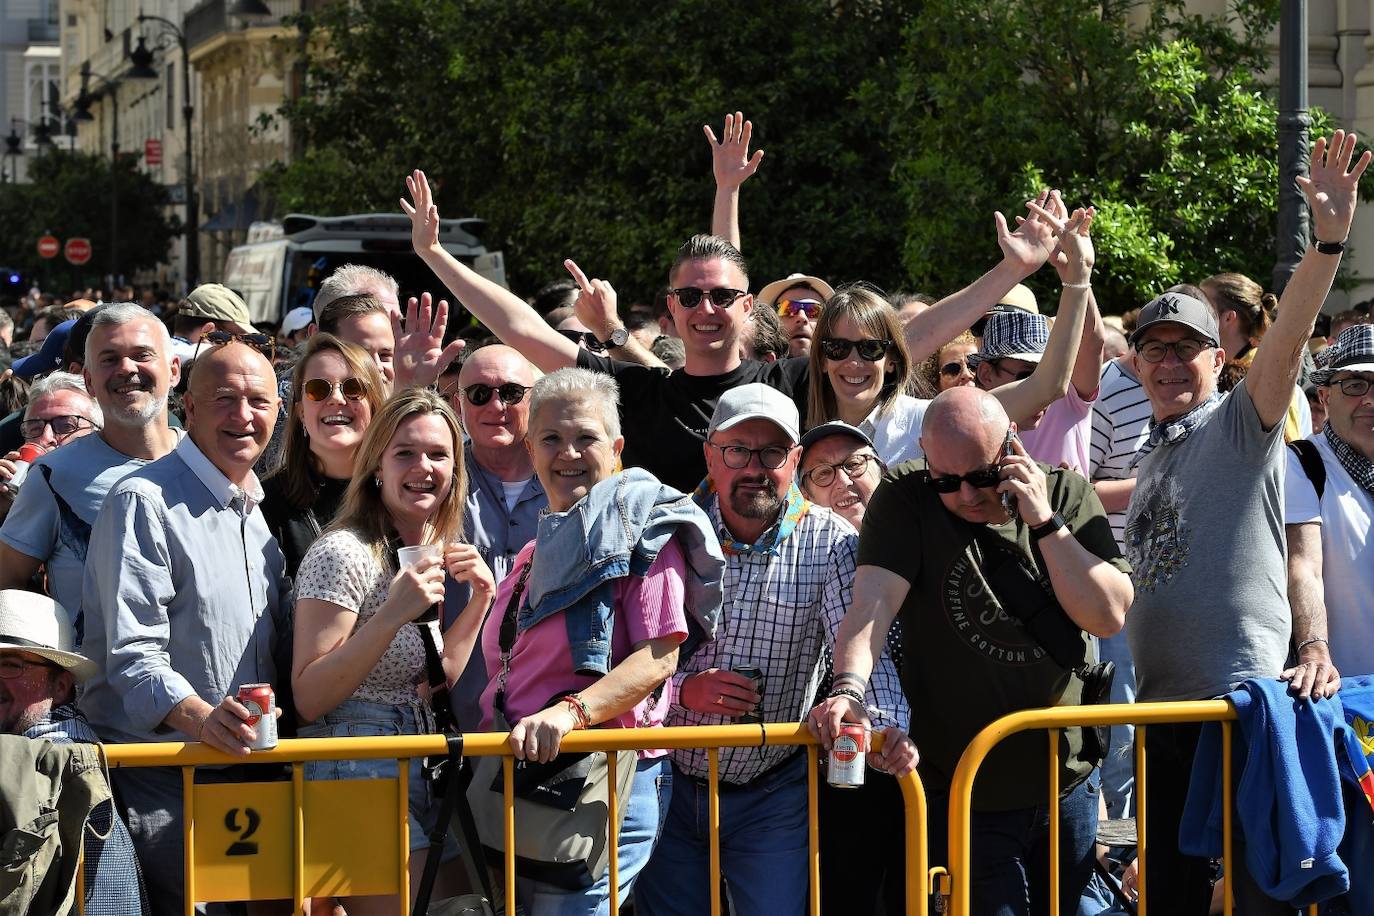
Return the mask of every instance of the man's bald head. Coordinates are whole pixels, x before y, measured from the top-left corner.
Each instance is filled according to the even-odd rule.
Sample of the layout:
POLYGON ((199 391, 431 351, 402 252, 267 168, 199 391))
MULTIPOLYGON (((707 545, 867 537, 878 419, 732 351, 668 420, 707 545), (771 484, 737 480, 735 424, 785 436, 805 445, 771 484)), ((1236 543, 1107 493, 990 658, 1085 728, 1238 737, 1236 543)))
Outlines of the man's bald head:
POLYGON ((512 452, 522 456, 529 423, 529 389, 533 387, 538 372, 516 349, 502 345, 489 345, 474 351, 462 366, 456 384, 445 392, 460 416, 471 440, 473 458, 482 466, 489 467, 508 459, 512 452), (461 392, 475 385, 487 386, 488 400, 476 405, 461 392), (509 385, 517 385, 526 390, 518 400, 513 397, 509 400, 499 394, 499 389, 509 385))
POLYGON ((934 440, 938 443, 953 438, 976 441, 981 444, 993 444, 1000 449, 1011 421, 998 398, 983 390, 967 386, 961 386, 941 392, 929 405, 922 423, 922 441, 934 440))
POLYGON ((260 351, 239 341, 231 341, 225 344, 202 349, 191 365, 187 388, 189 393, 204 392, 207 386, 217 385, 228 375, 236 373, 253 373, 274 375, 271 363, 260 351))
POLYGON ((239 342, 230 342, 201 353, 193 363, 185 400, 188 434, 205 457, 235 485, 246 487, 252 479, 252 468, 269 439, 276 420, 279 401, 275 376, 270 362, 260 351, 239 342))
POLYGON ((458 386, 462 388, 485 380, 487 376, 493 373, 499 374, 502 380, 513 382, 531 388, 535 380, 535 369, 521 353, 512 347, 501 345, 487 345, 476 350, 464 361, 458 376, 458 386))
POLYGON ((1005 522, 1006 515, 995 487, 979 487, 967 481, 968 475, 974 474, 976 480, 986 475, 981 473, 999 466, 1011 424, 1006 412, 997 399, 983 390, 967 386, 952 388, 940 393, 930 404, 923 420, 920 442, 925 452, 927 471, 934 478, 965 477, 955 492, 939 494, 939 498, 947 510, 966 521, 978 524, 1005 522))

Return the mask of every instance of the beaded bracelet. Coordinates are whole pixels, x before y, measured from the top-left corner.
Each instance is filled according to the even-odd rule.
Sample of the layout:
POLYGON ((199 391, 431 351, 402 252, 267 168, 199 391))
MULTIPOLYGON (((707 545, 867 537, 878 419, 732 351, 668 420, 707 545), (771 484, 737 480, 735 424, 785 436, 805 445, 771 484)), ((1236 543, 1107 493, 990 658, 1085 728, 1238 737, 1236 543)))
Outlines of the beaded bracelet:
POLYGON ((577 693, 573 693, 562 698, 562 702, 566 703, 572 711, 576 721, 575 730, 585 729, 591 727, 591 720, 590 711, 587 705, 577 693))
POLYGON ((853 688, 845 687, 836 687, 829 693, 828 698, 836 698, 843 697, 851 699, 862 707, 864 704, 864 698, 863 694, 853 688))

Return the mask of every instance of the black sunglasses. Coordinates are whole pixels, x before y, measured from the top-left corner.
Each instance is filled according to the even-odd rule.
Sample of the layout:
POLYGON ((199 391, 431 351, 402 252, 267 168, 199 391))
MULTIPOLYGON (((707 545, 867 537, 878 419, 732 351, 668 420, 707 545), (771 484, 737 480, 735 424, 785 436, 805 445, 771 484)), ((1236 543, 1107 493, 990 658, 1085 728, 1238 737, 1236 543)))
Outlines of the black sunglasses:
POLYGON ((240 342, 256 350, 270 360, 274 358, 276 347, 274 336, 261 333, 241 334, 220 330, 216 330, 203 335, 197 345, 192 358, 196 357, 201 346, 208 343, 212 347, 221 346, 234 342, 240 342))
POLYGON ((961 374, 968 367, 966 359, 945 363, 940 369, 941 374, 950 377, 955 377, 961 374))
POLYGON ((602 342, 591 331, 580 331, 569 329, 558 330, 561 335, 575 343, 586 347, 589 351, 601 353, 606 349, 602 342))
POLYGON ((993 465, 986 468, 974 471, 964 475, 950 475, 935 477, 926 471, 925 482, 935 492, 943 494, 951 494, 957 492, 965 481, 976 489, 989 489, 997 487, 1001 482, 999 465, 993 465))
POLYGON ((337 384, 321 378, 310 379, 303 384, 303 393, 306 399, 315 402, 320 402, 328 399, 335 390, 339 391, 346 400, 357 401, 363 399, 366 393, 366 387, 360 378, 350 377, 337 384))
POLYGON ((876 362, 886 355, 892 345, 891 341, 884 339, 851 340, 843 338, 824 337, 821 345, 824 356, 831 360, 838 361, 847 359, 852 350, 857 350, 859 357, 868 362, 876 362))
POLYGON ((717 308, 726 308, 740 298, 747 294, 746 291, 722 287, 713 288, 709 291, 694 287, 673 288, 671 292, 683 307, 689 309, 697 307, 705 296, 709 296, 713 305, 717 308))
POLYGON ((530 388, 516 383, 505 383, 495 386, 478 383, 468 386, 462 390, 464 395, 470 404, 480 407, 488 403, 494 394, 507 406, 515 405, 523 401, 530 388))
POLYGON ((45 428, 50 426, 55 437, 62 438, 73 434, 85 428, 99 428, 94 422, 85 417, 77 415, 60 415, 45 419, 31 419, 22 421, 19 426, 22 438, 27 441, 35 440, 42 436, 45 428))

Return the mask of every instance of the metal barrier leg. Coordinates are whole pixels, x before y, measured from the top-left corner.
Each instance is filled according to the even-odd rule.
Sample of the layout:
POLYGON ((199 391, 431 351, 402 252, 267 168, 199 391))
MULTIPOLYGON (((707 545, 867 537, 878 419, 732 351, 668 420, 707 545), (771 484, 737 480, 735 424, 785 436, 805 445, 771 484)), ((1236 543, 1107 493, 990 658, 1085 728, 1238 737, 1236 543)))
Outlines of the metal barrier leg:
POLYGON ((293 829, 293 912, 299 916, 304 916, 305 909, 304 886, 304 819, 303 815, 304 801, 304 763, 297 761, 292 764, 293 829))
POLYGON ((709 845, 709 869, 711 912, 712 916, 721 916, 720 885, 721 881, 720 868, 719 834, 720 822, 718 783, 718 750, 711 747, 708 751, 708 823, 709 845))
POLYGON ((514 796, 513 776, 514 772, 514 758, 506 755, 503 760, 503 786, 505 845, 505 905, 507 913, 514 913, 516 909, 515 837, 514 796))
POLYGON ((617 772, 618 754, 613 751, 606 754, 608 770, 608 823, 609 877, 609 913, 619 914, 619 894, 618 890, 619 874, 618 851, 619 828, 618 821, 617 772))
POLYGON ((1060 890, 1061 881, 1060 870, 1060 828, 1059 783, 1059 746, 1060 730, 1052 727, 1048 730, 1049 750, 1048 758, 1049 838, 1049 916, 1059 916, 1060 890))
POLYGON ((399 851, 398 897, 403 914, 410 909, 410 846, 408 813, 409 807, 409 759, 402 758, 397 760, 398 768, 399 851))
POLYGON ((183 857, 184 879, 184 916, 195 916, 194 845, 194 767, 185 765, 182 769, 183 787, 183 857))
POLYGON ((816 746, 812 745, 807 747, 808 768, 808 873, 810 884, 809 898, 810 904, 809 912, 814 916, 820 916, 820 858, 818 812, 818 785, 819 759, 816 746))
POLYGON ((1146 747, 1147 725, 1137 725, 1135 732, 1135 791, 1137 826, 1137 885, 1138 889, 1137 908, 1137 916, 1146 916, 1147 896, 1146 864, 1147 850, 1147 807, 1146 747))
POLYGON ((1232 807, 1233 803, 1232 782, 1232 743, 1233 735, 1231 722, 1222 722, 1222 737, 1223 803, 1224 807, 1223 820, 1223 916, 1232 916, 1234 905, 1234 870, 1235 862, 1232 855, 1233 833, 1232 807))

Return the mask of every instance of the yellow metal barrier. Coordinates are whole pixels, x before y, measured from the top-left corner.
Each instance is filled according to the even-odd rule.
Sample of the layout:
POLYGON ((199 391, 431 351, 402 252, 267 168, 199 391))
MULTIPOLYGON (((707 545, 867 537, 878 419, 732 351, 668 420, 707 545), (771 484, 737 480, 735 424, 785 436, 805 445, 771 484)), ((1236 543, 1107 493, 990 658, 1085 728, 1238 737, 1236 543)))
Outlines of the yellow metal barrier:
MULTIPOLYGON (((1155 724, 1220 722, 1223 740, 1223 860, 1225 867, 1223 898, 1225 916, 1232 916, 1234 904, 1231 877, 1233 816, 1231 750, 1236 712, 1227 700, 1099 705, 1083 707, 1055 707, 1025 711, 1005 716, 983 729, 966 748, 952 778, 949 805, 949 869, 952 875, 951 916, 972 916, 970 892, 972 791, 978 769, 990 751, 1005 738, 1024 731, 1046 729, 1049 737, 1050 916, 1059 914, 1059 814, 1058 810, 1059 732, 1066 727, 1135 724, 1135 740, 1138 865, 1138 916, 1147 916, 1147 829, 1145 802, 1148 789, 1146 751, 1148 727, 1155 724)), ((1308 916, 1317 916, 1318 906, 1312 905, 1308 916)))
MULTIPOLYGON (((163 743, 103 746, 109 767, 181 767, 183 778, 186 914, 191 915, 196 902, 291 899, 298 915, 311 896, 395 895, 409 901, 408 760, 447 752, 443 735, 421 735, 385 738, 326 738, 283 740, 276 749, 253 752, 248 764, 291 764, 291 782, 195 784, 195 766, 245 762, 198 743, 163 743), (303 774, 306 761, 398 759, 397 780, 306 781, 303 774)), ((710 880, 714 889, 720 885, 718 748, 769 745, 807 746, 808 764, 810 913, 819 914, 818 746, 803 724, 773 724, 639 729, 603 729, 575 732, 564 738, 562 749, 569 752, 709 748, 710 880)), ((929 893, 926 842, 926 799, 916 773, 899 780, 905 802, 907 916, 926 916, 929 893)), ((466 734, 464 756, 503 756, 505 805, 505 900, 515 900, 515 821, 513 799, 514 762, 505 733, 466 734)), ((617 805, 613 753, 609 783, 611 913, 618 912, 617 805)), ((720 913, 719 893, 711 894, 713 916, 720 913)))

